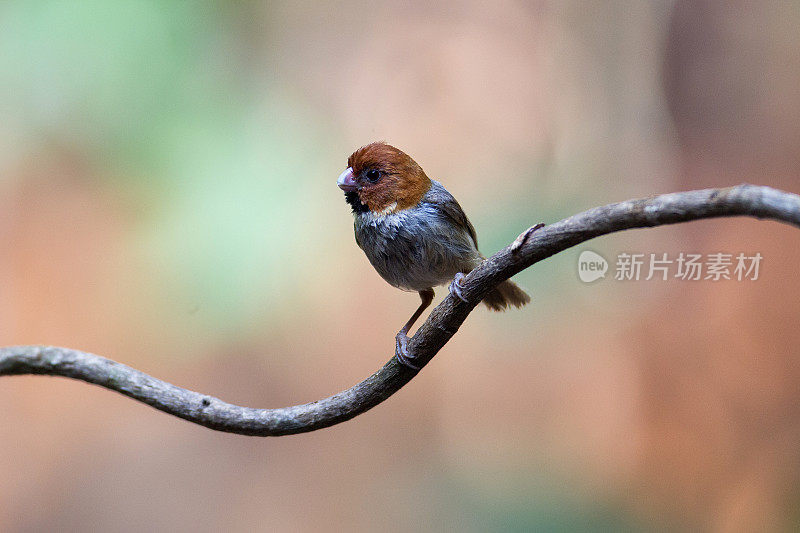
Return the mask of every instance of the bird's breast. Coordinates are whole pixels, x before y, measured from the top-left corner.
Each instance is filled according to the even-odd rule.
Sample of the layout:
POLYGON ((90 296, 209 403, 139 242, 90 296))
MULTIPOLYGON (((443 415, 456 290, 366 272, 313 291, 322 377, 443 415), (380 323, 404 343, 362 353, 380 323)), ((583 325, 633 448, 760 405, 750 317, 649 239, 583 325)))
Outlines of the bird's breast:
POLYGON ((434 206, 422 205, 386 215, 370 212, 355 215, 356 240, 377 272, 389 283, 401 289, 419 291, 449 282, 457 272, 470 270, 480 261, 480 257, 467 233, 444 219, 434 206))

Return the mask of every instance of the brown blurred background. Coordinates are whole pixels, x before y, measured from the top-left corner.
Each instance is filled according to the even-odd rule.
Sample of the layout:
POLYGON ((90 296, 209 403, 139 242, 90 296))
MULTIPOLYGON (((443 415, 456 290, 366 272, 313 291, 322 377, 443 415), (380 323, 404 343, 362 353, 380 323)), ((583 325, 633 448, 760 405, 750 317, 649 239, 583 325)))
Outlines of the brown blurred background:
MULTIPOLYGON (((376 370, 393 352, 393 335, 419 302, 382 282, 353 241, 351 215, 335 182, 353 148, 381 138, 406 150, 458 198, 478 230, 483 251, 490 255, 535 222, 552 222, 595 205, 661 192, 751 182, 800 192, 800 11, 798 2, 467 2, 445 5, 427 2, 267 3, 74 2, 18 0, 0 3, 0 344, 54 344, 96 352, 188 388, 248 406, 273 407, 316 400, 350 386, 376 370)), ((390 531, 661 530, 759 531, 800 529, 800 303, 797 298, 800 233, 776 223, 737 218, 612 235, 559 255, 516 276, 533 293, 534 305, 503 316, 476 309, 459 333, 421 374, 389 401, 348 423, 307 435, 261 439, 214 433, 88 384, 38 376, 0 379, 0 531, 160 530, 390 531), (578 281, 577 256, 590 249, 613 261, 618 253, 762 253, 758 281, 578 281)))

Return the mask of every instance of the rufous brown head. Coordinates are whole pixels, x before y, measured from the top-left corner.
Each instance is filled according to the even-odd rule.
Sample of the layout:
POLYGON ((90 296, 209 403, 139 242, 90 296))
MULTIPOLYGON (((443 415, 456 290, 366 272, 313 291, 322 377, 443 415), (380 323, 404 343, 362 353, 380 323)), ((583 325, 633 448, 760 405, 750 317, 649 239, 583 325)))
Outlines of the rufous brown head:
POLYGON ((378 214, 388 214, 417 205, 431 185, 431 181, 422 169, 412 158, 402 151, 384 142, 374 142, 358 149, 348 159, 348 168, 339 176, 338 185, 345 193, 346 198, 355 212, 371 211, 378 214))

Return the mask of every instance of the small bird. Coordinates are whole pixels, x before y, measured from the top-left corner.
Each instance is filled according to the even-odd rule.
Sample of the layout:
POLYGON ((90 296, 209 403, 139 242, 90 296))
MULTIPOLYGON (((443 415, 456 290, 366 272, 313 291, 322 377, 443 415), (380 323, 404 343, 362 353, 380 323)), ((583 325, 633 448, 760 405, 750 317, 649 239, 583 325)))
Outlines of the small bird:
MULTIPOLYGON (((345 199, 352 208, 356 242, 383 279, 393 286, 406 291, 418 291, 422 303, 396 336, 396 355, 400 363, 419 371, 407 349, 409 330, 434 298, 433 287, 451 282, 449 290, 462 300, 460 279, 486 259, 478 250, 475 230, 455 198, 437 181, 429 179, 421 167, 406 153, 383 142, 375 142, 359 148, 348 158, 347 169, 338 177, 338 185, 345 193, 345 199)), ((521 307, 530 301, 530 297, 512 281, 506 280, 490 291, 482 301, 492 311, 503 311, 510 305, 521 307)))

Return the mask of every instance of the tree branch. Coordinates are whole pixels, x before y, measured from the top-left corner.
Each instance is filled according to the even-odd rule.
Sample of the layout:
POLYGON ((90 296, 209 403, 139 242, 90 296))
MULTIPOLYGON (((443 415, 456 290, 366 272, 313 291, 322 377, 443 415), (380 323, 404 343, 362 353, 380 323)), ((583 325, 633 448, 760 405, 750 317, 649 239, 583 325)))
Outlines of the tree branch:
MULTIPOLYGON (((628 201, 594 208, 551 225, 526 231, 513 243, 485 261, 462 280, 464 302, 450 294, 433 311, 411 340, 408 348, 422 367, 427 364, 455 333, 472 310, 490 289, 522 270, 561 251, 601 235, 632 228, 650 227, 715 217, 747 216, 772 219, 800 227, 800 196, 761 186, 741 185, 735 187, 675 193, 628 201)), ((357 416, 385 400, 412 379, 418 373, 400 364, 394 357, 372 376, 351 388, 333 396, 311 403, 275 409, 257 409, 232 405, 215 398, 178 387, 106 358, 66 348, 39 346, 0 347, 0 375, 41 374, 62 376, 86 381, 118 392, 168 413, 215 430, 255 436, 275 436, 307 432, 333 425, 357 416)))

